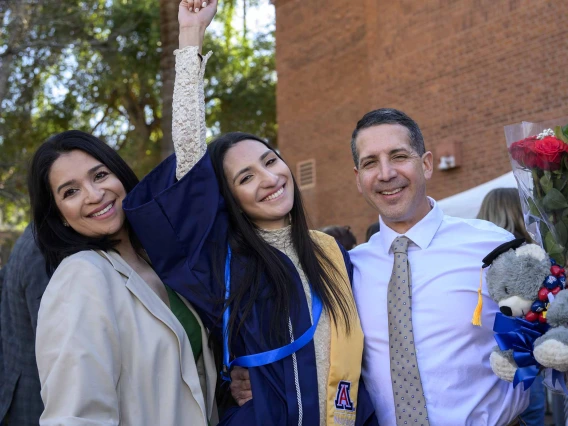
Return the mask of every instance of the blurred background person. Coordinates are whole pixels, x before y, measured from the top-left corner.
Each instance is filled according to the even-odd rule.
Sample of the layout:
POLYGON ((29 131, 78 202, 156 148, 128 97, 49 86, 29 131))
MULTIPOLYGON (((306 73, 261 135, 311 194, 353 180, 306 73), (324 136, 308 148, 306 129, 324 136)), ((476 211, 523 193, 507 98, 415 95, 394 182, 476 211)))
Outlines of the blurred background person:
POLYGON ((516 188, 497 188, 490 191, 485 197, 480 208, 477 218, 489 221, 505 229, 513 234, 517 238, 525 238, 530 244, 532 240, 525 227, 518 191, 516 188))
POLYGON ((366 242, 368 242, 373 235, 379 232, 380 228, 380 222, 378 221, 368 226, 366 233, 366 242))
MULTIPOLYGON (((533 242, 524 225, 523 215, 517 188, 496 188, 489 192, 485 197, 480 208, 477 218, 489 221, 509 231, 517 238, 525 238, 528 244, 533 242)), ((529 426, 540 426, 544 425, 545 411, 545 392, 543 382, 543 377, 539 374, 530 388, 530 402, 528 407, 520 416, 524 425, 529 426)))
POLYGON ((0 425, 37 426, 44 407, 40 394, 40 383, 35 355, 35 338, 40 301, 49 280, 46 272, 45 261, 34 240, 31 225, 29 225, 16 243, 7 263, 0 272, 0 287, 1 291, 0 310, 0 425))
POLYGON ((350 250, 355 247, 357 243, 355 235, 351 232, 351 228, 348 226, 344 226, 334 225, 332 226, 328 226, 320 229, 320 231, 325 233, 335 238, 346 250, 350 250))

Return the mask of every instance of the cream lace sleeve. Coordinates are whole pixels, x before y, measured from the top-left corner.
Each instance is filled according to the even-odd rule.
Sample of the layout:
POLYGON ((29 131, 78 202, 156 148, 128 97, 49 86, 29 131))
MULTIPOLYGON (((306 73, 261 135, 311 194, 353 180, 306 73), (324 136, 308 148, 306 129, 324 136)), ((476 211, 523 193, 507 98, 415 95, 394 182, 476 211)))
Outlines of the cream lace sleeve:
POLYGON ((207 61, 211 55, 211 51, 201 59, 198 54, 198 46, 189 46, 183 49, 175 51, 176 59, 176 74, 174 86, 172 116, 172 138, 177 161, 176 176, 179 181, 206 153, 206 137, 204 91, 203 77, 207 61))

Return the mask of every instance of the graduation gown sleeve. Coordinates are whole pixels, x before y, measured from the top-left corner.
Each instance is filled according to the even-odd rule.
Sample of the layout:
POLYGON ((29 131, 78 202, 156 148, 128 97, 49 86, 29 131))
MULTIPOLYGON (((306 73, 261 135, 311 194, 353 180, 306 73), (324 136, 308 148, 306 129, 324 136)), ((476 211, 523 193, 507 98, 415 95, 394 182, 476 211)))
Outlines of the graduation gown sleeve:
POLYGON ((224 283, 222 279, 223 269, 215 271, 214 264, 221 264, 226 254, 227 229, 228 225, 224 202, 219 192, 217 181, 208 155, 206 154, 180 181, 176 181, 175 175, 176 167, 175 156, 171 156, 159 165, 130 192, 123 203, 124 209, 129 222, 148 254, 156 271, 166 283, 193 303, 207 327, 211 328, 218 319, 221 313, 224 283))

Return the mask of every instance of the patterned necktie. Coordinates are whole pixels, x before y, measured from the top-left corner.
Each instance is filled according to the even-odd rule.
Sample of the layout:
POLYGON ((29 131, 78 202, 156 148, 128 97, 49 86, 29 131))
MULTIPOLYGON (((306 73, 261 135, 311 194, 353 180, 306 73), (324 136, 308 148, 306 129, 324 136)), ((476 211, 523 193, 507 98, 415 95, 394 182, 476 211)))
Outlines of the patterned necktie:
POLYGON ((396 419, 397 426, 406 425, 416 425, 429 426, 428 415, 416 357, 412 327, 411 284, 410 268, 407 253, 410 240, 404 236, 397 237, 391 246, 394 256, 394 265, 388 288, 389 349, 390 355, 391 377, 395 407, 396 419))

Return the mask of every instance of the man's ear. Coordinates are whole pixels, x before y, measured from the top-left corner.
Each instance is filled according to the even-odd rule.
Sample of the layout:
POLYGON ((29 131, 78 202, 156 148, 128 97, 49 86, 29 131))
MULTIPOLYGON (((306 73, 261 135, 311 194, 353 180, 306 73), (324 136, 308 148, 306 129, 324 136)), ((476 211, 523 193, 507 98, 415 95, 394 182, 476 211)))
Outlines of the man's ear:
POLYGON ((432 152, 428 151, 422 156, 422 165, 425 178, 427 180, 431 179, 433 173, 434 161, 433 155, 432 152))
POLYGON ((355 167, 353 168, 356 178, 356 184, 359 192, 362 193, 362 191, 359 179, 359 171, 357 167, 355 167))

